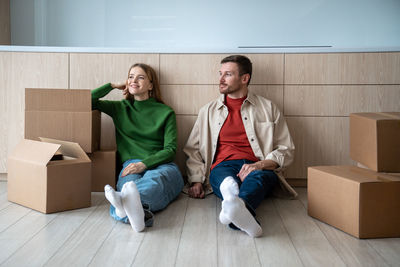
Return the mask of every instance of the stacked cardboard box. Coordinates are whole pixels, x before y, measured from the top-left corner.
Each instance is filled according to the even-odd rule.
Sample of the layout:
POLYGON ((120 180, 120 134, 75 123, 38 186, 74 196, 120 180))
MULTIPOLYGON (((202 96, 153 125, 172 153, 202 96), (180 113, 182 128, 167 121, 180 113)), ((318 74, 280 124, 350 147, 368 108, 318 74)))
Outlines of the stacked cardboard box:
POLYGON ((8 162, 8 196, 9 200, 34 209, 47 213, 90 206, 90 191, 102 191, 106 183, 115 186, 115 151, 98 151, 100 142, 100 111, 91 111, 91 90, 51 89, 25 89, 25 137, 9 157, 8 162))
POLYGON ((321 166, 308 168, 308 214, 318 219, 359 238, 400 237, 400 172, 400 125, 400 113, 358 113, 350 115, 350 157, 365 168, 353 166, 321 166))

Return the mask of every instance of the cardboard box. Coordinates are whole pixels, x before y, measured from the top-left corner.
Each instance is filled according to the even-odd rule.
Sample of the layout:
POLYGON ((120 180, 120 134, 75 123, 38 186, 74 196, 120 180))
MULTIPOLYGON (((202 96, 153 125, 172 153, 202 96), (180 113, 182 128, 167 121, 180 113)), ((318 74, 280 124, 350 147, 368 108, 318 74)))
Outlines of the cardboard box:
POLYGON ((76 142, 81 146, 85 152, 91 153, 99 149, 100 139, 100 126, 101 120, 100 111, 91 111, 91 90, 55 89, 31 89, 27 88, 25 91, 25 139, 39 140, 38 136, 61 140, 76 142))
POLYGON ((395 112, 389 113, 356 113, 350 114, 350 157, 354 160, 377 172, 400 172, 400 112, 395 112))
POLYGON ((358 238, 400 237, 400 175, 395 176, 376 172, 354 166, 318 166, 318 167, 308 167, 308 214, 313 217, 331 225, 358 238))
POLYGON ((115 188, 116 184, 116 150, 100 150, 92 153, 88 155, 92 162, 92 184, 91 188, 92 192, 104 192, 104 186, 108 184, 115 188))
POLYGON ((8 158, 8 200, 44 213, 49 213, 87 207, 91 206, 91 163, 89 158, 77 143, 42 138, 43 141, 22 140, 8 158), (63 156, 61 160, 51 160, 58 150, 63 156))

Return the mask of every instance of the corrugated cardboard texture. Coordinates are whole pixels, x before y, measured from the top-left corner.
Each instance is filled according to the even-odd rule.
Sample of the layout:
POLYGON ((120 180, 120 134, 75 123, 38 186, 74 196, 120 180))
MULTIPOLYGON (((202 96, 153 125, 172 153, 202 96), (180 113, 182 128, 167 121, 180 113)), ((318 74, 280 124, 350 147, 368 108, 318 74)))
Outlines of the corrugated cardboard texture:
POLYGON ((87 112, 91 111, 91 90, 65 89, 35 89, 27 88, 25 91, 25 111, 46 111, 83 112, 87 112))
POLYGON ((400 177, 390 175, 352 166, 318 166, 318 167, 308 167, 308 214, 313 217, 318 219, 359 238, 400 237, 400 177))
POLYGON ((100 150, 93 153, 89 154, 89 156, 92 162, 92 184, 91 188, 92 192, 104 192, 104 186, 108 184, 115 188, 116 182, 116 150, 102 151, 100 150))
POLYGON ((389 113, 356 113, 350 114, 350 157, 354 160, 373 170, 380 172, 400 172, 400 113, 396 112, 389 113))

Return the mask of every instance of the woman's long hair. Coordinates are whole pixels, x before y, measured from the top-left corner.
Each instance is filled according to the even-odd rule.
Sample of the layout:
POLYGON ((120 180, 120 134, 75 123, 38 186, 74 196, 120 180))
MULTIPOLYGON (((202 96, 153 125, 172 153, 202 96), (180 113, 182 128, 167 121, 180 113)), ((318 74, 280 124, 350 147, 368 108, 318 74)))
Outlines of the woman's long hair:
MULTIPOLYGON (((149 91, 149 97, 154 97, 157 102, 164 103, 162 100, 161 96, 160 87, 157 75, 153 68, 146 64, 142 63, 136 63, 130 67, 128 72, 128 76, 129 78, 130 71, 135 67, 139 67, 145 72, 153 86, 152 90, 149 91)), ((125 98, 130 101, 134 101, 134 97, 132 94, 128 93, 125 98)))

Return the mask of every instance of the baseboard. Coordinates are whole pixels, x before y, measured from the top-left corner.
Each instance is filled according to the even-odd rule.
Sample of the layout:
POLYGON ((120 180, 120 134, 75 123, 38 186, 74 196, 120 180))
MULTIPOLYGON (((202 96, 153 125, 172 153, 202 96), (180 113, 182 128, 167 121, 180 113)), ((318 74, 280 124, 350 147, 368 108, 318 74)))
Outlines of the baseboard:
POLYGON ((7 173, 0 173, 0 181, 7 181, 7 173))

